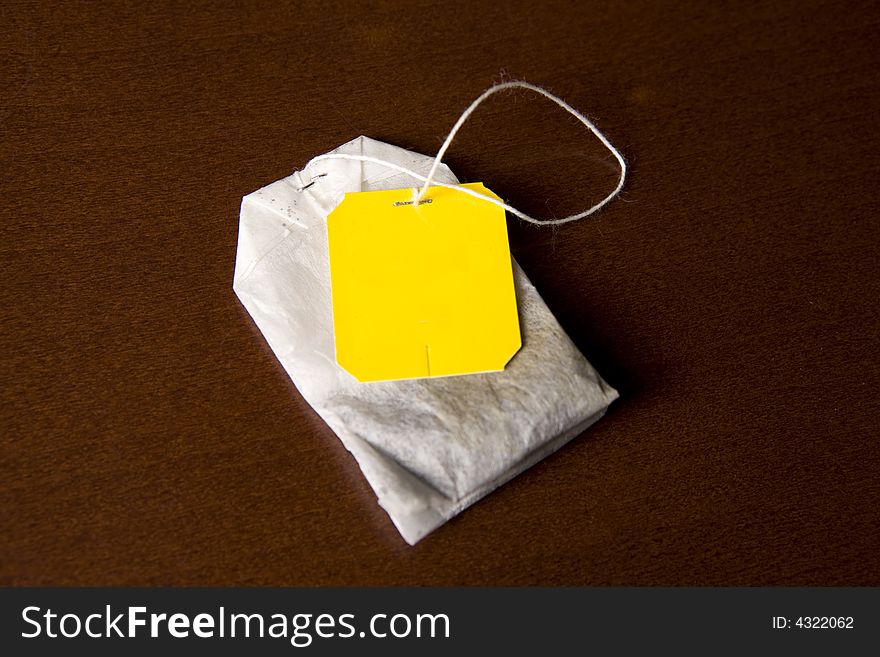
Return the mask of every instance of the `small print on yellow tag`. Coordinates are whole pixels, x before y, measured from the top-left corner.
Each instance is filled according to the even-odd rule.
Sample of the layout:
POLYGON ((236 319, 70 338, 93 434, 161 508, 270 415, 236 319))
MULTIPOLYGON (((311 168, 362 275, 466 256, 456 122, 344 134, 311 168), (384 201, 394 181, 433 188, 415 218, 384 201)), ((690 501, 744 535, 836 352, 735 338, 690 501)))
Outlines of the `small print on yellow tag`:
MULTIPOLYGON (((412 204, 413 189, 348 193, 327 220, 336 358, 339 365, 362 382, 446 376, 501 371, 522 346, 504 209, 453 189, 432 187, 419 205, 412 204)), ((480 183, 462 185, 482 194, 497 197, 480 183)))

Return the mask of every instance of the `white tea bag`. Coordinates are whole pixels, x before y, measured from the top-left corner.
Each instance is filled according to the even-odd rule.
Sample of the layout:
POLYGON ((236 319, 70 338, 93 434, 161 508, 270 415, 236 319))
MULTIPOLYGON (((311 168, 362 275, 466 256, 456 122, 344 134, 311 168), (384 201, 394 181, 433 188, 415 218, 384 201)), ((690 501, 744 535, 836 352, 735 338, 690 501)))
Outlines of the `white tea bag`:
MULTIPOLYGON (((233 288, 302 395, 349 449, 403 538, 412 545, 465 508, 572 439, 601 417, 617 395, 600 377, 567 336, 515 261, 513 269, 523 346, 502 372, 360 384, 335 362, 326 217, 342 201, 344 193, 412 187, 411 177, 373 162, 336 159, 313 162, 303 170, 243 197, 233 288)), ((332 152, 374 157, 427 175, 434 159, 361 136, 332 152)), ((436 181, 451 184, 459 182, 444 164, 437 170, 436 181)))

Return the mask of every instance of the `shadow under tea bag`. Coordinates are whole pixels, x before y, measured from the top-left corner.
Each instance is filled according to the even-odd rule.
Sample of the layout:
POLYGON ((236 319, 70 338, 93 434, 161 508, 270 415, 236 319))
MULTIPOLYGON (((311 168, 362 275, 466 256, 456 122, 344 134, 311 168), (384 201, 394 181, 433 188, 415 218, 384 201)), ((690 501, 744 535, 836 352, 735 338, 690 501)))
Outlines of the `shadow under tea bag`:
MULTIPOLYGON (((600 377, 567 336, 518 265, 513 261, 513 276, 523 345, 502 371, 459 376, 360 383, 335 362, 326 218, 350 192, 402 189, 412 185, 412 177, 376 163, 326 158, 243 198, 233 288, 303 397, 334 431, 356 460, 402 537, 412 545, 465 508, 572 439, 601 417, 617 395, 600 377)), ((332 152, 377 158, 427 175, 434 159, 362 136, 332 152)), ((457 179, 444 164, 436 172, 437 183, 457 184, 457 179)))

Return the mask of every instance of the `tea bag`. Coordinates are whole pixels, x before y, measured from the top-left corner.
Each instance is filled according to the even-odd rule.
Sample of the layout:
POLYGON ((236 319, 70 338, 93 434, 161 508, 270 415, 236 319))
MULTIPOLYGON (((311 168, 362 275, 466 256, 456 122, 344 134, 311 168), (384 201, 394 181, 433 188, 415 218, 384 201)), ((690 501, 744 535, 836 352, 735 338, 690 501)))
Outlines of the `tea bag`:
MULTIPOLYGON (((411 188, 413 178, 375 162, 326 158, 243 198, 233 288, 299 391, 351 452, 401 536, 411 545, 479 499, 574 438, 602 416, 618 393, 604 382, 564 332, 520 267, 513 261, 514 284, 519 312, 522 347, 502 371, 461 376, 361 383, 337 364, 335 359, 326 219, 347 192, 411 188)), ((331 152, 382 160, 427 175, 434 159, 361 136, 331 152)), ((445 164, 433 174, 438 184, 456 185, 458 181, 445 164)))

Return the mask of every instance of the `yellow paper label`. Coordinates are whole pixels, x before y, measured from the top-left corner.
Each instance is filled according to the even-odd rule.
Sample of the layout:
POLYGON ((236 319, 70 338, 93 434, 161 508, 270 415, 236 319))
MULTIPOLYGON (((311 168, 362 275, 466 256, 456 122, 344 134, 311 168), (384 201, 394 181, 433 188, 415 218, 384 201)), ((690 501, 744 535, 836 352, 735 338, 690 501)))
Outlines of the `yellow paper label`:
MULTIPOLYGON (((432 187, 420 205, 412 205, 413 189, 349 193, 327 219, 336 357, 338 364, 361 382, 457 375, 501 370, 522 346, 504 209, 452 189, 432 187)), ((495 196, 480 183, 463 185, 480 193, 495 196)))

